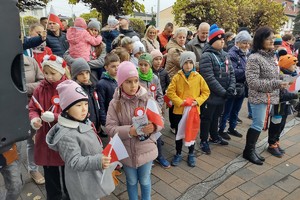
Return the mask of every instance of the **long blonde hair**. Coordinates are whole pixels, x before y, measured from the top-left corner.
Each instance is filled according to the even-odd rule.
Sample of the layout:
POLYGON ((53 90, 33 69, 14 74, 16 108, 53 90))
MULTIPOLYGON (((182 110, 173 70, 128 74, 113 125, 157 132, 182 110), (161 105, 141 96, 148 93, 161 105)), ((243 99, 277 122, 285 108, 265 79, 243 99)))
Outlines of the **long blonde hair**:
POLYGON ((151 29, 154 29, 156 33, 155 38, 156 40, 157 38, 157 34, 158 36, 157 32, 156 27, 152 25, 150 25, 146 30, 144 37, 146 39, 148 39, 148 34, 151 29))

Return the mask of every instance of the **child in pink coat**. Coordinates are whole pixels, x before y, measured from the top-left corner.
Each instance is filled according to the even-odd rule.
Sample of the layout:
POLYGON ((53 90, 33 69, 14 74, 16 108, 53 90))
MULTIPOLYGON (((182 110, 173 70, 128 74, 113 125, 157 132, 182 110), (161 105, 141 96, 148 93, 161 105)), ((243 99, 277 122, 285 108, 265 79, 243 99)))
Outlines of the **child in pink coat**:
MULTIPOLYGON (((86 61, 90 61, 91 47, 92 46, 90 45, 95 46, 99 45, 102 41, 102 37, 98 35, 99 36, 94 37, 92 31, 87 31, 87 25, 84 19, 79 17, 77 18, 76 18, 74 23, 74 27, 69 28, 66 35, 70 46, 69 49, 70 56, 75 59, 81 57, 85 59, 86 61)), ((94 23, 100 23, 98 22, 94 21, 96 22, 94 23)))

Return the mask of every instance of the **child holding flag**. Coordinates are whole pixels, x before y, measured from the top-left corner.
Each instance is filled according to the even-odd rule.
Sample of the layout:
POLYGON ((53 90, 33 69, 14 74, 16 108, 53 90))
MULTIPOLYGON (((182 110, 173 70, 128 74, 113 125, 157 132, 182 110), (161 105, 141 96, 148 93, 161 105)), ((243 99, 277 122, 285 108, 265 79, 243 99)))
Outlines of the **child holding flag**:
POLYGON ((89 116, 88 116, 90 120, 94 125, 97 131, 97 134, 100 130, 100 108, 98 100, 98 96, 95 85, 90 81, 91 70, 87 62, 82 58, 76 58, 72 64, 71 65, 71 74, 72 80, 76 81, 84 90, 84 92, 88 95, 89 99, 88 97, 89 111, 88 109, 89 116))
POLYGON ((139 75, 137 70, 133 63, 125 61, 118 66, 117 77, 118 87, 115 91, 112 101, 110 103, 107 114, 106 125, 106 130, 108 135, 112 136, 118 133, 125 146, 128 153, 129 157, 121 161, 126 175, 127 189, 130 200, 134 200, 138 199, 138 182, 140 183, 141 189, 141 199, 147 200, 151 199, 151 171, 152 161, 157 158, 156 138, 154 134, 162 129, 163 123, 161 116, 158 111, 159 109, 153 97, 148 93, 146 89, 139 84, 139 75), (143 133, 148 136, 145 140, 141 141, 133 122, 133 117, 142 112, 146 109, 145 113, 151 112, 152 116, 147 115, 149 122, 142 129, 143 133), (154 103, 155 109, 146 108, 146 105, 150 102, 154 103), (155 116, 155 119, 150 117, 155 116))
MULTIPOLYGON (((280 146, 279 143, 280 135, 284 128, 286 123, 287 116, 292 114, 292 110, 290 101, 294 99, 299 99, 299 94, 290 92, 286 89, 280 89, 280 95, 279 93, 280 100, 280 104, 273 105, 270 116, 270 123, 268 131, 268 140, 269 146, 267 150, 270 153, 274 156, 281 158, 285 152, 280 146)), ((296 65, 298 61, 297 58, 291 55, 287 54, 279 57, 279 61, 278 64, 280 68, 282 74, 286 75, 287 77, 292 76, 290 77, 295 77, 298 75, 296 71, 297 67, 296 65)), ((294 78, 290 79, 291 80, 294 78)))
POLYGON ((31 121, 31 125, 34 130, 37 130, 35 137, 34 154, 34 158, 36 165, 44 166, 45 186, 47 193, 47 199, 61 199, 63 196, 68 195, 65 185, 61 185, 61 180, 64 180, 64 176, 61 173, 64 167, 64 163, 58 153, 48 148, 45 139, 47 133, 53 125, 57 122, 57 118, 61 110, 57 102, 58 94, 56 90, 57 85, 65 80, 66 80, 65 71, 66 63, 62 58, 54 55, 46 55, 42 64, 43 72, 45 78, 34 91, 31 99, 29 103, 29 117, 31 121))
MULTIPOLYGON (((163 94, 159 78, 154 74, 151 67, 152 67, 152 60, 153 62, 152 56, 148 53, 144 53, 139 57, 138 62, 139 68, 138 66, 139 79, 140 85, 141 85, 147 89, 150 95, 152 95, 157 102, 161 110, 164 104, 163 95, 163 94)), ((161 166, 165 168, 169 168, 170 167, 170 163, 166 160, 162 154, 162 140, 160 135, 157 139, 158 156, 156 160, 161 166)))
MULTIPOLYGON (((174 110, 173 110, 176 134, 178 134, 178 125, 182 118, 185 106, 196 106, 200 116, 200 107, 206 100, 209 97, 210 93, 208 86, 203 78, 195 69, 196 57, 194 53, 190 51, 184 51, 180 56, 180 66, 183 68, 173 78, 167 90, 167 96, 170 98, 174 105, 174 110), (191 99, 192 101, 188 103, 191 99)), ((171 162, 172 166, 178 166, 182 158, 181 152, 182 150, 183 140, 181 139, 175 141, 176 147, 176 154, 171 162)), ((194 144, 189 146, 188 160, 187 160, 189 167, 194 167, 196 162, 194 152, 194 144)))
POLYGON ((60 106, 62 110, 61 114, 58 117, 58 123, 47 133, 46 141, 49 147, 55 151, 58 151, 60 156, 65 162, 65 180, 69 195, 71 200, 93 200, 101 198, 110 194, 115 187, 111 176, 111 182, 105 182, 105 185, 101 184, 102 174, 102 170, 110 167, 110 162, 111 158, 106 156, 102 155, 102 143, 100 139, 97 135, 91 121, 88 118, 88 94, 85 93, 82 87, 72 80, 66 80, 58 85, 57 89, 60 99, 60 106), (110 190, 106 189, 110 186, 110 190))

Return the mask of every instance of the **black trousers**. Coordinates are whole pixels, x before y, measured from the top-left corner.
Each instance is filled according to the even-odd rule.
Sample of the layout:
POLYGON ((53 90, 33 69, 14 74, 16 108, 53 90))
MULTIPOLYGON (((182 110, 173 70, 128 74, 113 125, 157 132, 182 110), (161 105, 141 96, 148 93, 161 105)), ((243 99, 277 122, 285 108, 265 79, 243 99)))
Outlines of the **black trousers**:
POLYGON ((47 196, 47 200, 70 200, 67 189, 65 183, 65 177, 64 170, 64 166, 59 166, 61 167, 55 166, 44 166, 45 187, 46 188, 47 196))
MULTIPOLYGON (((176 132, 175 132, 177 136, 178 129, 178 125, 182 117, 182 115, 173 114, 172 117, 174 119, 172 119, 174 123, 174 127, 176 132)), ((176 154, 181 154, 183 143, 183 139, 179 140, 175 140, 176 150, 176 154)), ((189 155, 190 154, 194 153, 194 145, 190 145, 192 146, 188 147, 189 151, 189 155)))
POLYGON ((271 119, 270 122, 270 123, 268 131, 268 142, 270 145, 274 144, 279 141, 281 132, 282 132, 285 126, 287 117, 285 114, 284 116, 282 116, 281 122, 277 124, 274 124, 271 119))
POLYGON ((174 116, 173 112, 174 108, 174 104, 173 106, 169 108, 169 118, 170 126, 171 128, 175 128, 174 118, 173 114, 174 116))
POLYGON ((207 141, 210 133, 210 137, 211 135, 212 140, 214 140, 218 139, 218 130, 219 118, 222 114, 224 109, 224 104, 219 105, 215 105, 204 103, 201 107, 201 112, 200 119, 201 117, 200 134, 200 139, 203 141, 207 141))

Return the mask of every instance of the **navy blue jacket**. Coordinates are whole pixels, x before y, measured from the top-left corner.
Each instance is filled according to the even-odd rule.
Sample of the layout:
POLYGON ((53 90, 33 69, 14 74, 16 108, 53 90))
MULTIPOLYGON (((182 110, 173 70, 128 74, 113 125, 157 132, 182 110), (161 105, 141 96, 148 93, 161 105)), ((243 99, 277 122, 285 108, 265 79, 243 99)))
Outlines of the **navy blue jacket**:
POLYGON ((224 103, 226 98, 226 93, 229 92, 233 94, 235 90, 235 83, 236 85, 234 71, 230 59, 228 55, 225 51, 221 50, 219 51, 213 48, 210 44, 206 44, 204 48, 202 56, 199 63, 199 72, 205 80, 211 92, 209 97, 206 103, 214 105, 220 105, 224 103), (226 61, 228 62, 226 65, 226 61))
POLYGON ((43 43, 42 37, 41 36, 38 36, 34 37, 30 37, 32 38, 24 37, 23 46, 23 50, 24 50, 36 47, 43 43))
POLYGON ((115 91, 116 88, 118 87, 117 82, 117 81, 109 76, 108 76, 106 72, 103 72, 100 81, 98 81, 97 86, 97 90, 99 98, 100 110, 100 122, 103 127, 106 123, 106 116, 108 109, 110 101, 113 99, 113 95, 115 91))
POLYGON ((126 30, 121 28, 120 29, 120 33, 123 34, 128 37, 133 38, 131 37, 136 36, 140 38, 140 35, 136 32, 134 31, 132 27, 128 27, 130 28, 126 30))
POLYGON ((98 103, 95 97, 94 91, 95 92, 97 91, 93 85, 84 85, 79 83, 84 90, 88 95, 88 104, 89 112, 90 116, 89 117, 90 121, 94 123, 96 129, 99 130, 100 126, 100 108, 98 103))
POLYGON ((228 53, 234 69, 235 74, 236 82, 240 83, 244 83, 246 80, 245 74, 247 58, 245 53, 241 51, 238 47, 234 46, 229 50, 229 52, 228 53))
POLYGON ((101 34, 103 38, 103 40, 106 45, 106 51, 107 53, 111 52, 112 48, 111 44, 113 40, 117 37, 118 37, 119 33, 119 31, 115 30, 117 29, 111 30, 107 28, 103 28, 101 34))
POLYGON ((48 29, 46 42, 48 47, 52 49, 53 54, 58 55, 58 56, 63 57, 63 54, 68 50, 69 46, 68 42, 66 38, 66 34, 65 33, 60 31, 60 35, 59 36, 55 36, 52 31, 49 31, 48 29))

